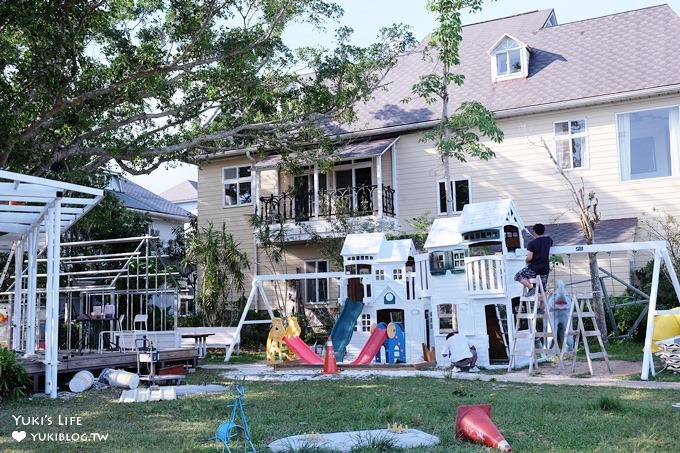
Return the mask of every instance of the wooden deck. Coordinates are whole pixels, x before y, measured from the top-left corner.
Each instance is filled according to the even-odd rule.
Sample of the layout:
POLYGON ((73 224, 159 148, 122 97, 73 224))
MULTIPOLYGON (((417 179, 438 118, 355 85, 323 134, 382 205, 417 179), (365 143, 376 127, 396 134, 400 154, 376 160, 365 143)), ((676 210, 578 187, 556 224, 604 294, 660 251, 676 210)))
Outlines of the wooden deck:
MULTIPOLYGON (((107 351, 101 354, 94 352, 73 353, 69 354, 65 353, 59 353, 58 379, 67 378, 81 370, 91 371, 96 377, 103 368, 124 369, 135 372, 137 371, 137 353, 133 351, 120 352, 114 351, 107 351)), ((187 364, 195 368, 199 363, 198 351, 194 348, 168 348, 159 350, 159 358, 158 367, 162 368, 174 364, 187 364)), ((33 391, 37 393, 44 389, 44 378, 45 372, 44 357, 41 353, 33 357, 17 357, 17 362, 23 365, 33 381, 33 391)))

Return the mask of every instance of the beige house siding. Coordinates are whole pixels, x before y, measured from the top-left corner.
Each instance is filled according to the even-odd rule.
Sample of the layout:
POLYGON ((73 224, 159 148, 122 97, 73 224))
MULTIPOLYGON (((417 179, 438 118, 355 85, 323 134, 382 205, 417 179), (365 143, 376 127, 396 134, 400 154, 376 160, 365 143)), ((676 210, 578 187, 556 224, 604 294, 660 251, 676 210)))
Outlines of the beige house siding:
MULTIPOLYGON (((226 167, 238 165, 246 165, 250 163, 245 157, 225 160, 204 162, 200 167, 198 173, 198 181, 200 189, 198 204, 198 220, 199 230, 206 228, 211 222, 214 228, 221 229, 223 222, 226 223, 227 231, 233 235, 235 240, 240 244, 240 250, 248 254, 248 258, 252 268, 249 273, 251 277, 256 274, 254 248, 255 240, 249 218, 254 212, 254 204, 224 207, 222 169, 226 167)), ((249 291, 251 280, 246 281, 247 292, 249 291)))
MULTIPOLYGON (((513 198, 525 224, 574 222, 578 220, 574 203, 564 180, 555 170, 542 143, 542 139, 553 150, 553 122, 558 121, 586 119, 587 129, 588 164, 586 168, 566 171, 578 189, 581 176, 587 191, 594 191, 599 201, 599 208, 603 219, 638 217, 656 207, 680 216, 680 205, 676 195, 680 190, 680 175, 620 182, 616 122, 616 113, 671 106, 680 104, 680 96, 673 97, 580 109, 498 121, 506 136, 502 144, 490 144, 497 156, 487 162, 471 159, 465 164, 452 159, 451 174, 453 179, 471 178, 471 202, 478 202, 501 198, 513 198)), ((419 142, 417 133, 400 138, 397 158, 399 163, 397 192, 400 219, 407 219, 428 213, 435 216, 437 207, 436 180, 443 179, 444 169, 434 148, 419 142)), ((402 222, 402 228, 408 232, 408 225, 402 222)))
MULTIPOLYGON (((469 179, 471 202, 479 202, 502 198, 513 199, 526 226, 540 221, 546 224, 578 221, 575 205, 564 180, 555 170, 543 145, 543 141, 554 150, 553 127, 555 121, 586 120, 587 167, 566 171, 578 189, 582 177, 587 191, 594 191, 599 201, 599 210, 603 219, 642 217, 656 207, 680 217, 680 203, 677 196, 680 191, 680 175, 620 182, 616 119, 616 113, 680 105, 680 95, 630 102, 567 110, 551 113, 498 120, 506 136, 502 144, 490 143, 497 156, 489 161, 471 159, 465 163, 451 160, 452 179, 469 179)), ((395 156, 389 150, 381 158, 383 185, 392 184, 392 160, 396 158, 396 207, 401 230, 411 232, 407 220, 422 215, 437 216, 437 181, 444 179, 444 169, 434 146, 420 142, 421 133, 402 134, 395 147, 395 156)), ((257 262, 254 258, 255 238, 247 216, 254 212, 254 206, 223 207, 222 169, 226 166, 243 165, 250 162, 244 157, 204 162, 199 171, 200 196, 199 203, 199 226, 204 227, 210 222, 219 226, 224 220, 251 260, 253 273, 265 274, 273 272, 260 251, 257 262)), ((319 252, 310 246, 293 245, 279 271, 291 273, 303 268, 305 259, 321 259, 319 252)), ((259 196, 278 194, 287 187, 290 177, 272 169, 259 172, 259 196)), ((624 257, 611 262, 616 273, 630 274, 628 259, 624 257)), ((569 277, 567 269, 558 269, 557 278, 577 278, 573 271, 569 277)), ((650 257, 635 256, 636 265, 643 265, 650 257)), ((333 176, 328 175, 329 188, 334 186, 333 176)))

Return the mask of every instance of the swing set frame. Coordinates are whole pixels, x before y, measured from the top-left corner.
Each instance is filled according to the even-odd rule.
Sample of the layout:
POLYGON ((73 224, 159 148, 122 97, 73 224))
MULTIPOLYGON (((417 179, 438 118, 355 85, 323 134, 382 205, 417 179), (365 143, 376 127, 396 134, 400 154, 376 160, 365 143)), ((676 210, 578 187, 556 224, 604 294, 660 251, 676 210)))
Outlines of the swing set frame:
POLYGON ((657 310, 656 303, 658 294, 661 262, 666 266, 677 297, 680 299, 680 284, 667 248, 667 244, 663 241, 648 241, 644 242, 614 243, 568 246, 556 246, 551 248, 551 254, 558 255, 569 255, 605 252, 605 253, 630 251, 634 252, 647 250, 654 252, 654 259, 651 290, 650 290, 647 314, 647 325, 643 353, 643 360, 641 374, 641 380, 648 380, 650 371, 653 377, 655 373, 652 351, 652 346, 655 316, 677 313, 670 310, 657 310))

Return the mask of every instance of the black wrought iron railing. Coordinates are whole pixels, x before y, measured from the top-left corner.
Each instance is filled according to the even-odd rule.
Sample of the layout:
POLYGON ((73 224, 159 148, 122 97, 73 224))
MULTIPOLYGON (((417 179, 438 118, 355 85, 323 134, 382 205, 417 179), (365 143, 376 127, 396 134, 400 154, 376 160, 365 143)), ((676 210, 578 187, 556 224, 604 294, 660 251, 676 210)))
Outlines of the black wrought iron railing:
POLYGON ((259 198, 259 214, 263 220, 272 223, 300 222, 320 218, 330 218, 342 216, 355 217, 380 214, 395 217, 394 200, 395 190, 388 186, 382 185, 379 189, 377 185, 364 185, 335 189, 323 189, 318 192, 318 211, 315 207, 314 191, 298 191, 294 193, 285 193, 278 195, 271 195, 259 198), (378 202, 378 190, 381 190, 382 200, 381 207, 378 202))

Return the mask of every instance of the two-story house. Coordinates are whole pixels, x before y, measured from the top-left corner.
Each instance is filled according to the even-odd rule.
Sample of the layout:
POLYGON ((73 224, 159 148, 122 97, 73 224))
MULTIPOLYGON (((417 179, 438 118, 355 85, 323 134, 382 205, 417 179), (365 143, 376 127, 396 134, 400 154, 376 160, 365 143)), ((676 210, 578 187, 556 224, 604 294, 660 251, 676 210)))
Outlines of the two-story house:
MULTIPOLYGON (((512 199, 527 226, 539 221, 547 225, 547 233, 556 236, 570 230, 572 243, 581 241, 572 194, 549 157, 548 148, 574 184, 596 194, 603 221, 599 231, 607 237, 595 241, 633 240, 637 220, 655 208, 680 216, 677 194, 680 190, 680 72, 672 54, 680 47, 680 18, 667 4, 559 25, 554 10, 548 9, 464 26, 459 65, 454 71, 465 75, 465 84, 450 88, 450 112, 464 101, 477 100, 494 112, 505 137, 501 144, 489 143, 497 156, 490 160, 450 161, 455 209, 459 213, 467 203, 504 199, 512 199)), ((220 156, 206 156, 199 170, 199 226, 225 222, 250 257, 252 274, 325 272, 333 266, 318 248, 307 243, 313 233, 324 235, 337 234, 336 220, 348 218, 365 230, 397 228, 406 233, 412 230, 408 220, 425 215, 435 218, 446 216, 444 169, 434 144, 420 141, 423 134, 440 120, 442 106, 428 103, 412 94, 412 87, 423 74, 442 72, 435 55, 423 58, 427 40, 402 57, 388 76, 387 90, 376 92, 372 100, 357 106, 357 121, 339 126, 332 134, 337 143, 335 167, 326 174, 311 166, 305 174, 292 176, 280 170, 276 155, 255 159, 244 151, 220 156), (274 232, 283 228, 287 250, 281 263, 271 264, 259 244, 259 230, 252 226, 248 217, 256 213, 274 232)), ((321 283, 300 286, 298 297, 308 304, 331 300, 329 288, 321 283)))

